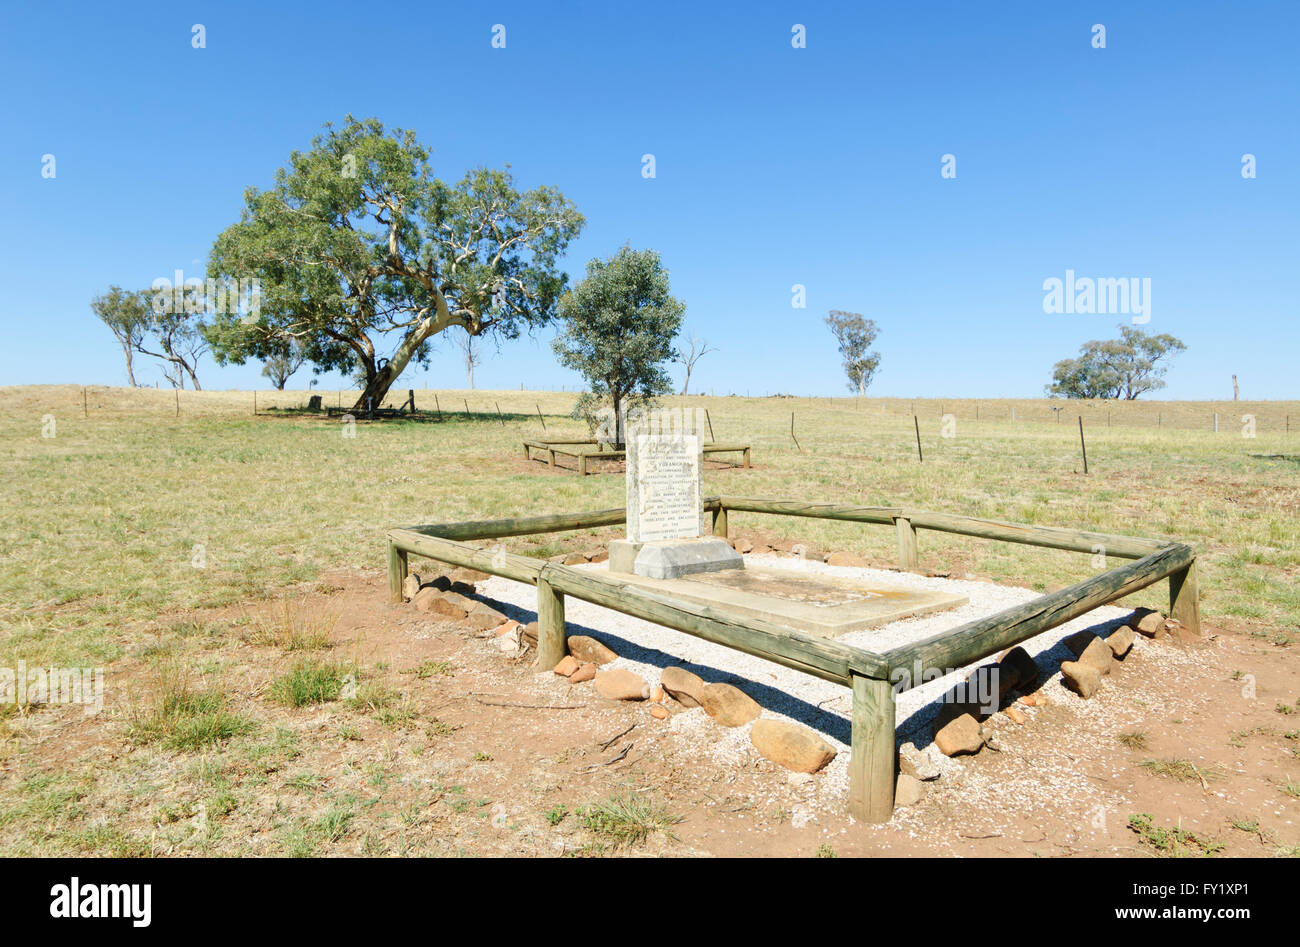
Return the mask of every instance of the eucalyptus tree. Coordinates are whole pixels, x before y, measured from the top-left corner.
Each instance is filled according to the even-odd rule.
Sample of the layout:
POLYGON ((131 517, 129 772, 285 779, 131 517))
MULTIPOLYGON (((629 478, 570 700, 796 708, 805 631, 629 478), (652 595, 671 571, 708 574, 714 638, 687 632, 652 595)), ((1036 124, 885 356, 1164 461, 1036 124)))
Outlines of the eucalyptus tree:
POLYGON ((427 365, 430 339, 454 325, 474 336, 514 337, 550 322, 568 281, 557 262, 585 220, 559 191, 548 186, 520 192, 509 169, 474 168, 454 185, 434 177, 427 150, 410 130, 388 130, 376 119, 358 120, 348 115, 340 128, 328 123, 307 152, 293 152, 268 189, 248 188, 240 220, 218 235, 209 257, 208 276, 260 280, 258 311, 217 313, 206 328, 216 361, 241 363, 248 357, 266 358, 285 337, 297 338, 307 359, 319 370, 341 370, 365 381, 354 411, 379 403, 411 360, 427 365))

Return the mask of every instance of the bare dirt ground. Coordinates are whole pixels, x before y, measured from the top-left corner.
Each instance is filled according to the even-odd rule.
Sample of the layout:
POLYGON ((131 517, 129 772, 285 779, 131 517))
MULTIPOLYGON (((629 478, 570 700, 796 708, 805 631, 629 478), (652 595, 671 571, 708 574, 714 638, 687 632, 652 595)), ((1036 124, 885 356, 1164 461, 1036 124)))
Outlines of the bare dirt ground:
MULTIPOLYGON (((720 762, 704 751, 724 730, 703 713, 668 701, 674 720, 652 718, 647 704, 607 701, 591 688, 532 668, 532 653, 514 659, 501 654, 491 633, 387 603, 386 576, 374 571, 333 571, 321 582, 293 593, 300 612, 331 615, 331 652, 370 670, 402 699, 380 709, 325 703, 282 713, 259 752, 188 755, 139 747, 125 737, 126 706, 88 717, 78 708, 42 708, 16 722, 44 773, 79 773, 96 785, 81 794, 85 825, 109 824, 125 838, 148 839, 147 850, 126 853, 594 855, 837 856, 902 855, 1032 856, 1292 853, 1300 842, 1296 714, 1300 677, 1291 650, 1227 627, 1207 628, 1204 641, 1188 644, 1143 639, 1085 708, 1054 679, 1039 686, 1047 706, 1020 706, 1025 723, 995 714, 996 748, 960 760, 959 772, 928 784, 924 798, 881 826, 858 824, 843 814, 845 799, 818 786, 822 776, 794 777, 750 748, 740 760, 720 762), (636 844, 619 844, 592 831, 577 815, 584 805, 628 793, 650 801, 682 820, 636 844), (1180 776, 1149 768, 1172 759, 1194 764, 1180 776), (1129 819, 1146 814, 1152 831, 1134 831, 1129 819)), ((257 716, 288 656, 255 640, 220 642, 231 709, 257 716)), ((184 615, 199 627, 249 628, 273 602, 184 615)), ((113 675, 148 674, 143 658, 120 661, 113 675)), ((14 766, 3 766, 2 779, 16 780, 14 766)))

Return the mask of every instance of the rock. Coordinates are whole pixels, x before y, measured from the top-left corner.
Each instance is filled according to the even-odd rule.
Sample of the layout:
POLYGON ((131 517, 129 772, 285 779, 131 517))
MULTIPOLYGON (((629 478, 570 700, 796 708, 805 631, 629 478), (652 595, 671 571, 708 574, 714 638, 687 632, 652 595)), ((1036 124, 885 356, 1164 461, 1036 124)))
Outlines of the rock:
POLYGON ((657 703, 662 702, 664 696, 664 692, 661 686, 655 684, 650 691, 649 700, 657 703))
POLYGON ((569 678, 578 670, 581 665, 577 660, 570 655, 567 655, 559 661, 553 669, 554 674, 569 678))
POLYGON ((999 655, 998 664, 1001 674, 1012 682, 1002 693, 1015 689, 1026 692, 1038 682, 1039 672, 1037 664, 1023 647, 1015 646, 999 655))
POLYGON ((1065 638, 1062 642, 1077 659, 1098 636, 1089 630, 1085 630, 1075 633, 1065 638))
POLYGON ((588 561, 592 563, 600 563, 608 561, 608 552, 605 548, 588 554, 587 557, 588 561))
POLYGON ((1027 719, 1022 711, 1012 704, 1005 709, 1006 714, 1014 723, 1023 725, 1027 719))
POLYGON ((467 615, 467 610, 451 599, 431 588, 425 587, 416 594, 412 601, 417 610, 443 618, 454 620, 463 620, 467 615))
POLYGON ((1151 609, 1139 608, 1130 616, 1128 624, 1131 628, 1147 637, 1158 639, 1164 636, 1166 630, 1164 626, 1164 616, 1160 613, 1151 609))
POLYGON ((968 713, 963 714, 948 722, 936 732, 934 741, 940 752, 949 757, 963 753, 972 754, 978 752, 983 746, 986 740, 983 731, 975 717, 968 713))
POLYGON ((655 704, 650 707, 649 714, 656 719, 667 719, 669 716, 669 712, 666 708, 659 704, 655 704))
POLYGON ((921 801, 923 794, 923 787, 921 782, 914 777, 901 773, 897 776, 895 792, 894 805, 902 807, 915 805, 921 801))
POLYGON ((489 631, 499 628, 503 622, 509 622, 505 615, 481 604, 469 613, 468 621, 471 626, 480 631, 489 631))
POLYGON ((516 628, 496 638, 495 640, 500 651, 507 654, 517 654, 521 649, 521 638, 520 629, 516 628))
POLYGON ((868 561, 864 558, 848 552, 838 551, 830 554, 826 559, 826 563, 831 566, 852 567, 859 567, 857 568, 869 567, 868 561))
POLYGON ((750 739, 754 746, 766 758, 789 770, 807 773, 816 773, 834 758, 838 751, 810 729, 783 720, 758 719, 751 730, 750 739))
POLYGON ((516 629, 521 627, 517 621, 509 620, 503 623, 493 630, 494 637, 500 637, 516 629))
POLYGON ((589 662, 581 665, 575 672, 569 676, 570 682, 574 684, 585 682, 593 679, 597 672, 597 666, 593 663, 589 662))
POLYGON ((649 695, 649 685, 637 675, 625 669, 598 672, 594 677, 594 686, 598 694, 612 700, 645 700, 649 695))
POLYGON ((403 582, 402 591, 403 601, 411 601, 419 591, 421 586, 421 582, 420 577, 416 574, 412 573, 407 575, 403 582))
POLYGON ((451 591, 452 581, 448 576, 443 575, 439 575, 430 580, 425 586, 427 588, 432 588, 440 592, 451 591))
POLYGON ((1061 670, 1064 684, 1084 699, 1090 698, 1099 689, 1101 681, 1101 673, 1093 666, 1079 662, 1066 661, 1061 664, 1061 670))
POLYGON ((696 675, 679 667, 668 667, 662 672, 661 681, 662 688, 672 697, 688 708, 697 707, 702 705, 704 682, 696 675))
POLYGON ((594 663, 600 666, 607 664, 617 659, 618 655, 598 640, 588 636, 580 635, 574 635, 567 638, 569 653, 580 661, 594 663))
POLYGON ((936 730, 941 729, 954 720, 964 715, 971 715, 977 721, 996 711, 1009 691, 1015 686, 1015 673, 1004 670, 999 664, 988 664, 977 668, 961 683, 955 686, 943 696, 935 724, 936 730))
POLYGON ((754 547, 752 542, 747 540, 739 540, 734 545, 735 550, 743 555, 751 553, 753 551, 754 547))
POLYGON ((1205 643, 1203 637, 1193 632, 1181 623, 1174 619, 1167 619, 1164 624, 1166 632, 1178 645, 1199 645, 1205 643))
POLYGON ((912 743, 908 742, 902 745, 899 750, 899 771, 918 780, 925 781, 937 779, 942 775, 938 764, 926 753, 917 749, 912 743))
POLYGON ((459 581, 453 581, 450 586, 449 592, 461 596, 474 596, 477 592, 476 587, 472 584, 459 581))
POLYGON ((572 565, 585 564, 588 560, 585 554, 576 552, 565 555, 562 561, 562 565, 572 565))
POLYGON ((741 690, 729 684, 713 683, 704 686, 700 702, 707 714, 725 726, 731 727, 740 726, 758 718, 761 713, 761 707, 751 698, 741 690))
POLYGON ((459 567, 452 571, 451 576, 452 581, 466 584, 473 586, 490 578, 489 574, 484 572, 463 567, 459 567))
POLYGON ((1136 633, 1129 626, 1122 626, 1110 634, 1105 640, 1115 658, 1123 658, 1130 650, 1136 639, 1136 633))
POLYGON ((520 642, 536 650, 538 641, 538 629, 537 622, 535 621, 523 626, 520 633, 520 642))
POLYGON ((1095 637, 1079 656, 1079 663, 1093 667, 1102 675, 1109 674, 1114 658, 1112 650, 1102 639, 1095 637))

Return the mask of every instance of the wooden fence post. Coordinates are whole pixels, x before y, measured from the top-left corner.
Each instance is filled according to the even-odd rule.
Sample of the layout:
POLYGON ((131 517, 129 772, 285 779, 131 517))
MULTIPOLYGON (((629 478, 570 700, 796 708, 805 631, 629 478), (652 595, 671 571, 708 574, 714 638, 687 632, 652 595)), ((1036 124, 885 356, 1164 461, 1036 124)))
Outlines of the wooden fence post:
POLYGON ((555 591, 547 580, 539 575, 537 582, 538 648, 537 667, 543 671, 552 669, 567 655, 567 638, 565 626, 565 607, 563 594, 555 591))
POLYGON ((408 573, 408 554, 390 540, 388 544, 388 573, 390 600, 390 604, 401 604, 403 600, 402 589, 408 573))
POLYGON ((712 512, 713 536, 720 538, 728 538, 728 520, 727 511, 725 506, 719 505, 719 507, 712 512))
POLYGON ((1173 573, 1169 576, 1170 596, 1170 616, 1178 621, 1193 634, 1200 635, 1199 600, 1197 571, 1195 559, 1183 569, 1173 573))
POLYGON ((852 677, 852 706, 849 811, 854 818, 869 823, 888 822, 893 813, 896 771, 894 694, 889 681, 865 677, 854 673, 852 677))
POLYGON ((898 546, 899 568, 905 571, 915 570, 918 564, 917 541, 916 532, 907 517, 899 516, 894 518, 897 531, 898 546))

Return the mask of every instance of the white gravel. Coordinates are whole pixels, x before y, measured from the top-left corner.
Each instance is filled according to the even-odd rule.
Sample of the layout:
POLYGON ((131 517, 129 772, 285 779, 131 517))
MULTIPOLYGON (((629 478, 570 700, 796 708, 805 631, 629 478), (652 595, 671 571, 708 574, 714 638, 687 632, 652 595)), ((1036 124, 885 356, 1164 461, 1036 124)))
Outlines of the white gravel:
MULTIPOLYGON (((626 668, 657 684, 663 668, 679 664, 709 682, 729 682, 741 688, 764 708, 763 717, 790 719, 816 730, 840 751, 818 780, 819 797, 843 799, 848 783, 851 696, 848 689, 759 658, 571 597, 565 598, 569 634, 590 634, 610 646, 621 657, 606 668, 626 668)), ((983 582, 936 578, 869 568, 836 567, 792 557, 748 556, 747 561, 759 565, 864 579, 897 586, 957 593, 970 599, 965 606, 842 636, 839 641, 876 651, 916 641, 1039 597, 1035 590, 983 582)), ((673 715, 668 725, 721 764, 740 764, 753 755, 748 726, 724 729, 698 709, 673 715)), ((1074 658, 1060 641, 1087 627, 1103 634, 1123 623, 1132 609, 1104 606, 1021 643, 1036 660, 1044 680, 1059 676, 1059 661, 1074 658)), ((931 741, 931 721, 938 708, 937 700, 983 660, 899 695, 897 702, 897 731, 900 742, 909 740, 922 748, 931 741)), ((509 616, 524 622, 535 620, 536 594, 534 587, 495 576, 478 584, 479 595, 497 601, 509 616)), ((943 759, 944 772, 960 771, 960 761, 943 759)), ((604 571, 604 564, 584 567, 604 571)), ((1085 714, 1089 704, 1078 700, 1085 714)))

